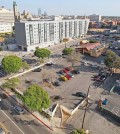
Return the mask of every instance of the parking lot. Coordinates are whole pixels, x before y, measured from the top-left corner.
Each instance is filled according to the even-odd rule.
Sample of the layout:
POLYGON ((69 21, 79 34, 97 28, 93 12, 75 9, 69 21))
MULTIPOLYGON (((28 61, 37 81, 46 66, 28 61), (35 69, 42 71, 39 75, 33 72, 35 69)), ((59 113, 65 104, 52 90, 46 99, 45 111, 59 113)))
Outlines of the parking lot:
MULTIPOLYGON (((69 109, 74 109, 77 104, 83 99, 80 97, 75 96, 76 91, 77 92, 80 92, 87 93, 88 88, 90 84, 94 83, 94 81, 92 81, 92 77, 99 74, 99 68, 105 66, 100 64, 99 63, 94 57, 94 61, 96 62, 92 62, 93 57, 89 57, 87 56, 81 59, 81 61, 77 63, 75 63, 74 69, 78 69, 80 70, 80 74, 74 74, 74 78, 71 78, 71 80, 64 81, 60 81, 60 86, 55 86, 45 82, 46 83, 43 83, 43 79, 47 78, 51 78, 51 79, 53 82, 59 79, 60 74, 59 74, 55 72, 58 72, 66 67, 70 67, 71 65, 72 64, 65 59, 67 58, 61 58, 61 56, 59 56, 56 58, 55 59, 56 56, 52 56, 51 62, 52 60, 54 63, 54 65, 50 66, 44 66, 40 69, 43 69, 39 72, 34 71, 26 74, 20 77, 21 83, 19 87, 20 90, 23 91, 30 85, 36 83, 43 87, 49 94, 51 96, 52 104, 52 105, 57 103, 61 104, 69 109), (60 96, 60 98, 56 100, 52 99, 55 97, 53 96, 60 96), (92 64, 98 65, 97 66, 97 67, 92 66, 92 64), (84 61, 88 62, 86 63, 88 64, 84 64, 84 61), (27 83, 25 81, 31 81, 27 83)), ((106 79, 104 84, 99 87, 91 86, 90 89, 90 98, 92 102, 92 105, 90 105, 89 109, 93 109, 96 107, 95 100, 97 100, 101 98, 101 96, 104 96, 104 92, 108 91, 109 93, 109 90, 113 85, 118 76, 114 75, 112 76, 108 76, 108 78, 106 79), (103 93, 102 95, 100 94, 103 93)), ((68 120, 69 123, 75 127, 79 128, 81 125, 81 123, 77 123, 80 121, 78 120, 82 120, 83 114, 83 109, 85 108, 80 108, 75 114, 72 118, 73 119, 68 120)), ((86 121, 85 123, 87 127, 88 124, 90 128, 91 124, 91 117, 93 121, 93 115, 96 114, 96 118, 101 118, 100 114, 99 116, 95 111, 93 112, 87 112, 88 116, 87 114, 86 120, 90 123, 89 125, 86 121)), ((105 57, 100 57, 99 60, 100 61, 105 57)), ((92 127, 94 127, 93 124, 92 127)))
MULTIPOLYGON (((30 85, 36 83, 42 86, 49 94, 52 97, 56 95, 61 97, 62 99, 58 102, 63 105, 70 109, 73 109, 76 105, 82 98, 74 96, 76 92, 80 92, 87 93, 87 90, 90 84, 91 84, 94 82, 90 79, 94 76, 92 75, 96 75, 98 71, 98 68, 90 66, 89 64, 87 65, 85 65, 81 62, 75 63, 75 65, 74 69, 78 69, 80 70, 80 74, 74 74, 74 78, 72 78, 69 80, 64 81, 60 80, 60 86, 54 86, 48 83, 43 83, 43 79, 47 79, 48 78, 52 79, 53 82, 59 79, 60 77, 59 71, 64 69, 66 67, 70 67, 71 65, 71 63, 66 60, 68 59, 64 58, 52 58, 54 59, 50 59, 54 62, 54 65, 50 66, 44 66, 40 72, 36 72, 34 71, 26 74, 22 76, 20 76, 21 84, 20 83, 19 88, 21 91, 25 91, 26 88, 30 85), (25 82, 26 81, 28 82, 25 82)), ((94 86, 91 86, 91 88, 90 93, 91 97, 95 97, 97 95, 96 92, 97 91, 94 86)), ((54 103, 56 103, 55 101, 54 103)))

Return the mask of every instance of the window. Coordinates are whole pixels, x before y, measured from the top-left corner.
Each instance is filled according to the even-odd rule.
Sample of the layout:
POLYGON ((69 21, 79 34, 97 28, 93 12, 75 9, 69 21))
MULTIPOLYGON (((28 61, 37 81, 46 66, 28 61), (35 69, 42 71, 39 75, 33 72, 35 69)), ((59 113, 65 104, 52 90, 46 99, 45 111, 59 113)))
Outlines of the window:
POLYGON ((59 39, 63 39, 63 22, 59 22, 59 39))
POLYGON ((30 43, 31 45, 34 44, 33 33, 33 25, 31 24, 30 23, 29 28, 30 39, 30 43))
POLYGON ((47 25, 48 24, 44 23, 44 42, 48 41, 47 40, 47 25))
POLYGON ((39 41, 37 42, 41 43, 42 39, 41 41, 41 24, 38 24, 38 39, 39 41))
MULTIPOLYGON (((49 23, 49 31, 50 41, 53 41, 54 39, 54 23, 49 23)), ((55 33, 56 33, 56 32, 55 31, 55 33)))
POLYGON ((74 35, 76 38, 77 34, 77 22, 75 20, 74 25, 74 35))
POLYGON ((69 37, 72 37, 72 22, 69 22, 69 37))
POLYGON ((67 22, 65 22, 65 37, 67 37, 67 22))

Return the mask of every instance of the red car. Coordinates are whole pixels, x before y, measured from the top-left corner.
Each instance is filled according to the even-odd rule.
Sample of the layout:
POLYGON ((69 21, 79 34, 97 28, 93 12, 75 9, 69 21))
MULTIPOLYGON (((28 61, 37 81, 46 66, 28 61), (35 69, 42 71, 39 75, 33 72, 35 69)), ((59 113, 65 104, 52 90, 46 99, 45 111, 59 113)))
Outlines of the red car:
POLYGON ((70 67, 65 67, 67 68, 63 68, 68 71, 72 71, 74 69, 70 67))
POLYGON ((69 81, 71 79, 70 75, 66 74, 65 76, 69 81))
POLYGON ((65 69, 63 69, 63 70, 64 73, 68 73, 69 71, 65 69))
POLYGON ((91 79, 94 81, 100 81, 100 77, 98 77, 96 78, 91 79))

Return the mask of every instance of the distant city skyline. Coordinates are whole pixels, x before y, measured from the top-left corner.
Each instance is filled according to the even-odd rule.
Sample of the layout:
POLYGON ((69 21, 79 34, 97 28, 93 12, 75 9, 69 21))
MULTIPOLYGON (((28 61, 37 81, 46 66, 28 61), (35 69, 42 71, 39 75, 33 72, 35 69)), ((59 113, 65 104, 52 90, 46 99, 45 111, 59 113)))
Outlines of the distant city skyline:
MULTIPOLYGON (((119 4, 120 6, 120 0, 98 0, 100 1, 94 0, 59 0, 61 1, 55 0, 36 0, 32 2, 31 2, 28 0, 16 0, 18 7, 19 11, 22 12, 24 10, 28 11, 33 14, 38 14, 38 8, 41 8, 43 12, 47 12, 49 16, 50 15, 86 15, 95 14, 99 14, 103 16, 120 16, 120 9, 119 4)), ((5 8, 12 9, 13 1, 14 0, 0 0, 0 6, 4 6, 5 8)))

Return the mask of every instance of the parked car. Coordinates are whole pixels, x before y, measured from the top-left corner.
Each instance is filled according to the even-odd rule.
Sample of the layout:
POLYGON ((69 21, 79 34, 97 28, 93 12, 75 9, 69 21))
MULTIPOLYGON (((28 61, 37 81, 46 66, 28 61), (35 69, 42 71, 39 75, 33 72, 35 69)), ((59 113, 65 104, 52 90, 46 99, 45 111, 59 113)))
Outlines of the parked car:
POLYGON ((97 76, 91 79, 94 81, 100 81, 100 76, 97 77, 97 76))
POLYGON ((76 92, 75 96, 76 95, 78 97, 83 97, 84 98, 88 96, 84 93, 82 92, 76 92))
POLYGON ((46 66, 50 66, 56 64, 53 62, 48 62, 47 61, 46 66))
POLYGON ((74 78, 74 75, 71 73, 67 74, 72 78, 74 78))
POLYGON ((2 99, 7 99, 8 95, 7 97, 7 94, 3 93, 1 94, 0 95, 2 99))
POLYGON ((57 73, 64 75, 64 71, 62 70, 61 70, 57 73))
POLYGON ((60 76, 60 77, 63 81, 67 81, 68 79, 64 76, 60 76))
POLYGON ((80 74, 80 70, 77 69, 72 71, 71 70, 72 74, 80 74))
POLYGON ((118 48, 119 47, 115 47, 116 51, 118 48))
POLYGON ((88 64, 87 62, 83 62, 83 63, 86 67, 88 64))
POLYGON ((33 72, 41 72, 43 70, 40 68, 36 68, 38 69, 33 70, 33 72))
POLYGON ((101 81, 103 81, 108 77, 106 75, 102 75, 100 78, 101 81))
POLYGON ((110 46, 110 50, 111 49, 114 47, 110 46))
POLYGON ((64 73, 68 73, 69 71, 65 69, 63 69, 63 70, 64 73))
POLYGON ((14 112, 15 110, 20 116, 20 114, 24 114, 24 109, 23 109, 19 106, 15 106, 14 108, 14 112))
POLYGON ((91 65, 91 67, 95 68, 99 67, 96 65, 91 65))
POLYGON ((62 58, 66 58, 67 56, 67 55, 63 53, 62 56, 62 58))
POLYGON ((101 60, 101 65, 104 65, 104 61, 101 60))
POLYGON ((71 79, 70 75, 66 74, 65 76, 69 81, 71 79))
POLYGON ((55 81, 54 84, 56 86, 60 86, 61 85, 59 81, 55 81))
POLYGON ((50 83, 51 83, 51 80, 48 78, 42 80, 45 82, 50 83))
POLYGON ((72 71, 74 69, 71 67, 65 67, 67 68, 63 68, 68 71, 72 71))

